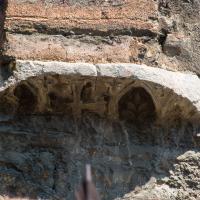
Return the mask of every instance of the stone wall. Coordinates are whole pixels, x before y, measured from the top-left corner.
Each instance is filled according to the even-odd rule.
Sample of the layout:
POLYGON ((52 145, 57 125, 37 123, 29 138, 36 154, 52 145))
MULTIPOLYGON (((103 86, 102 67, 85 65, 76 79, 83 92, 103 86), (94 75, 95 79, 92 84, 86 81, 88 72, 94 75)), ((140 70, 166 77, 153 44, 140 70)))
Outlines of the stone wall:
POLYGON ((141 63, 156 67, 174 70, 191 71, 199 73, 199 43, 198 39, 199 35, 199 1, 167 0, 159 0, 155 1, 151 0, 136 0, 102 1, 98 0, 92 1, 75 1, 71 0, 63 1, 47 1, 13 0, 9 0, 8 4, 6 21, 5 25, 6 35, 6 43, 4 46, 4 55, 18 59, 45 60, 58 60, 68 62, 115 63, 119 62, 132 63, 141 63))
POLYGON ((199 137, 200 123, 199 35, 199 17, 200 4, 198 0, 189 1, 181 0, 7 0, 0 0, 0 133, 0 199, 64 199, 69 200, 74 198, 74 191, 81 180, 85 164, 91 162, 93 170, 93 177, 102 200, 118 199, 129 200, 155 199, 170 200, 194 200, 200 197, 200 183, 199 156, 200 141, 199 137))

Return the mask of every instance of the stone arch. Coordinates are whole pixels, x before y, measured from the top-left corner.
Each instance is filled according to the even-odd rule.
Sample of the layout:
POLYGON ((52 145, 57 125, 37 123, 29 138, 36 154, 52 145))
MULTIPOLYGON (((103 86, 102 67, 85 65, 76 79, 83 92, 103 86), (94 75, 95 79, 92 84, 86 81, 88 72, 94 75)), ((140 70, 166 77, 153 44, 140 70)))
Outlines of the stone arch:
POLYGON ((144 87, 138 86, 140 87, 133 87, 122 96, 118 102, 118 106, 119 118, 120 120, 125 121, 132 123, 137 126, 145 125, 153 123, 156 119, 156 108, 153 100, 151 96, 144 87))

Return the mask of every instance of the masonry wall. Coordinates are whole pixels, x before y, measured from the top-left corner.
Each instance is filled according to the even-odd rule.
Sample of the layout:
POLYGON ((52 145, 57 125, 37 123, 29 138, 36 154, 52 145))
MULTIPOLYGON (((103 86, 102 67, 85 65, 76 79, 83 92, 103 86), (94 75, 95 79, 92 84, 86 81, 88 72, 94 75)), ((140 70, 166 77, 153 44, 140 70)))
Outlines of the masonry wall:
POLYGON ((0 199, 49 199, 69 200, 74 199, 75 188, 81 181, 84 167, 86 163, 91 163, 93 168, 93 176, 102 200, 120 199, 128 200, 132 199, 193 200, 199 199, 200 193, 200 161, 200 141, 199 136, 200 120, 200 69, 199 65, 200 59, 200 29, 200 0, 62 0, 0 0, 0 137, 0 199))
POLYGON ((199 60, 199 32, 198 28, 199 22, 199 1, 165 0, 153 1, 155 0, 121 0, 113 1, 109 0, 105 1, 91 0, 67 1, 13 0, 9 0, 6 15, 5 31, 6 33, 6 42, 4 46, 4 55, 18 59, 43 60, 53 60, 69 62, 76 62, 107 63, 113 62, 134 63, 143 63, 151 66, 165 68, 172 70, 189 70, 199 73, 199 68, 198 64, 199 60))

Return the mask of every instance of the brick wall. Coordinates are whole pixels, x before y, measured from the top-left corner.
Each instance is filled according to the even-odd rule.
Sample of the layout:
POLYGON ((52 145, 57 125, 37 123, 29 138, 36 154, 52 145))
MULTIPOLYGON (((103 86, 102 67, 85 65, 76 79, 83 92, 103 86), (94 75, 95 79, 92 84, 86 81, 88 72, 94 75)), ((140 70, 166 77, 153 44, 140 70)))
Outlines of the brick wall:
POLYGON ((7 43, 4 54, 19 59, 44 60, 56 60, 70 62, 75 62, 79 61, 84 62, 139 62, 141 54, 143 54, 146 48, 144 44, 144 40, 154 40, 158 34, 158 23, 154 23, 157 16, 157 6, 153 0, 129 0, 107 1, 73 0, 65 1, 60 0, 55 1, 27 0, 9 0, 5 27, 6 31, 7 43))
MULTIPOLYGON (((199 16, 200 2, 196 0, 187 2, 180 0, 157 1, 153 0, 9 0, 6 12, 6 19, 4 28, 6 35, 3 51, 4 58, 10 58, 26 60, 52 60, 68 62, 112 63, 135 63, 177 71, 192 71, 200 75, 199 64, 200 60, 199 55, 200 50, 199 46, 199 16)), ((5 9, 1 9, 1 30, 3 30, 4 14, 5 9)))

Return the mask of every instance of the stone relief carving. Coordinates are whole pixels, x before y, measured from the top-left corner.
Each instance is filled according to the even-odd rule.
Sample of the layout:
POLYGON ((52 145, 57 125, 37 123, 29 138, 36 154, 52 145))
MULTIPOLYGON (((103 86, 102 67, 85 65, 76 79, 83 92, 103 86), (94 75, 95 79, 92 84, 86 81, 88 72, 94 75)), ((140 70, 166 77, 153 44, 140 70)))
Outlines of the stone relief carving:
POLYGON ((138 125, 141 125, 155 123, 162 123, 163 120, 167 121, 172 124, 179 123, 182 121, 189 121, 195 114, 196 110, 187 99, 182 98, 168 89, 163 88, 153 83, 141 81, 133 81, 129 79, 123 79, 101 78, 96 79, 91 77, 91 78, 85 80, 81 78, 72 78, 68 76, 56 75, 46 75, 44 76, 34 77, 30 78, 26 81, 22 81, 14 86, 13 86, 0 93, 1 96, 0 101, 3 106, 1 106, 1 112, 15 114, 36 114, 49 113, 71 115, 76 118, 81 118, 81 113, 88 112, 95 113, 102 117, 117 120, 132 122, 138 125))
POLYGON ((151 97, 146 91, 144 88, 140 87, 137 87, 132 89, 120 99, 119 104, 119 116, 120 120, 126 120, 130 122, 134 123, 138 126, 144 126, 145 124, 152 123, 155 121, 156 115, 155 106, 151 97))

